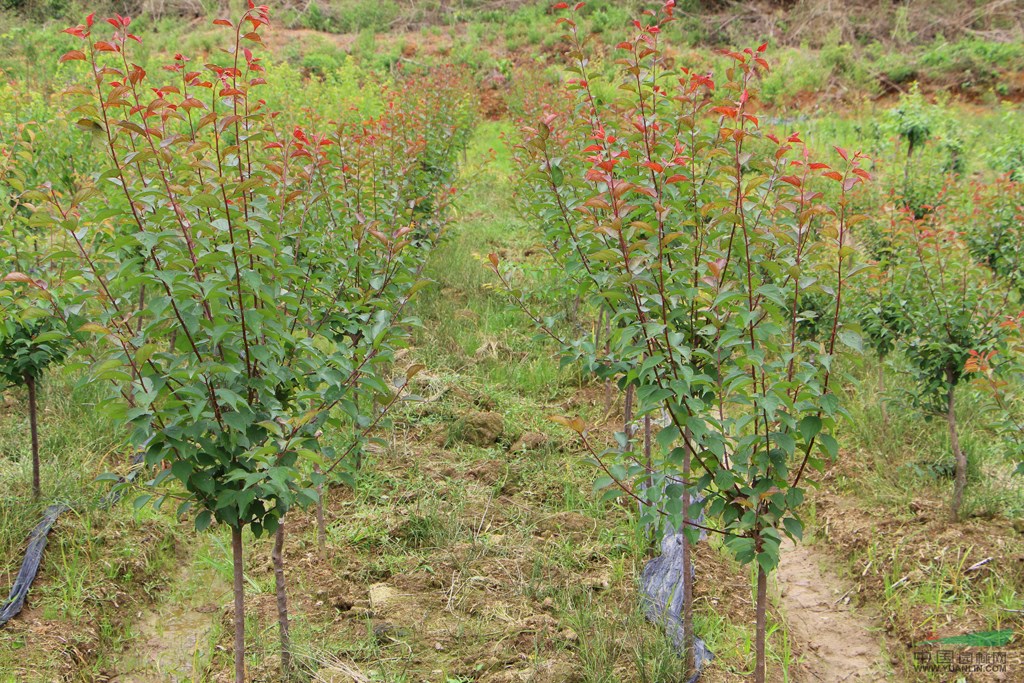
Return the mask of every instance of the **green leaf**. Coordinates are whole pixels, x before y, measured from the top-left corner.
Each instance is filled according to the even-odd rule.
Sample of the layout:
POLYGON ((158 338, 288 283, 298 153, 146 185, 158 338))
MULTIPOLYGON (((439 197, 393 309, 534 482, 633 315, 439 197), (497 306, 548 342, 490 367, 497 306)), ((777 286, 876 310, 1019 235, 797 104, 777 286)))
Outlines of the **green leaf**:
POLYGON ((550 169, 551 178, 553 183, 555 187, 559 187, 562 185, 564 178, 564 174, 560 166, 556 165, 552 165, 550 169))
POLYGON ((779 557, 778 553, 762 552, 756 555, 757 562, 766 574, 770 574, 778 567, 779 557))
POLYGON ((977 632, 958 636, 952 636, 926 642, 933 643, 968 646, 973 647, 1005 647, 1013 639, 1014 632, 1011 628, 1006 630, 977 632))
POLYGON ((222 419, 226 424, 237 431, 242 432, 246 431, 250 423, 248 416, 238 412, 229 412, 223 414, 222 419))
POLYGON ((838 458, 839 450, 839 444, 832 436, 826 433, 822 433, 819 438, 818 442, 830 459, 834 460, 838 458))
POLYGON ((210 511, 204 510, 197 515, 195 522, 195 527, 198 532, 205 531, 210 525, 212 521, 212 515, 210 511))
POLYGON ((146 343, 137 350, 135 360, 138 365, 143 365, 147 363, 159 347, 156 343, 146 343))
POLYGON ((863 340, 860 334, 850 329, 843 329, 838 332, 838 338, 841 343, 850 348, 858 352, 863 352, 863 340))
POLYGON ((196 207, 201 208, 214 209, 223 207, 223 203, 222 200, 210 194, 196 194, 189 199, 189 203, 196 207))
POLYGON ((663 450, 669 450, 671 447, 679 437, 679 429, 674 425, 669 425, 658 432, 656 438, 657 445, 663 450))
POLYGON ((802 540, 803 529, 803 525, 797 518, 791 517, 787 517, 783 520, 783 524, 788 534, 798 540, 802 540))
POLYGON ((818 435, 822 427, 822 422, 820 418, 814 415, 809 415, 800 420, 798 427, 798 431, 807 444, 818 435))
POLYGON ((173 463, 170 469, 173 476, 183 483, 187 483, 190 476, 193 470, 192 463, 187 460, 178 460, 173 463))

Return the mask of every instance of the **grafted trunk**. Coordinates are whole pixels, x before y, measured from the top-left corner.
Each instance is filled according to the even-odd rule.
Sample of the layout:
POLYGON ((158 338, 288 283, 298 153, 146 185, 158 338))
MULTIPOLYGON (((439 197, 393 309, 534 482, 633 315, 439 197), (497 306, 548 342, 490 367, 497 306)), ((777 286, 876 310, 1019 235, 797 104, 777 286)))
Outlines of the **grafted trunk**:
MULTIPOLYGON (((322 482, 316 486, 318 497, 316 511, 318 548, 322 559, 326 559, 326 527, 324 511, 324 487, 322 482)), ((314 465, 314 471, 319 475, 321 471, 319 465, 314 465)))
POLYGON ((25 382, 28 390, 29 412, 32 458, 32 487, 34 499, 38 500, 41 496, 39 445, 37 414, 37 405, 36 382, 35 377, 29 374, 25 376, 25 382))
POLYGON ((682 497, 683 515, 682 557, 686 580, 683 583, 683 608, 682 612, 684 641, 684 661, 686 674, 688 678, 695 669, 694 653, 695 639, 693 619, 693 596, 692 587, 693 577, 691 572, 692 562, 690 543, 685 532, 689 523, 689 509, 691 500, 689 491, 691 459, 691 430, 687 427, 684 431, 684 446, 683 467, 682 471, 684 486, 682 497))
MULTIPOLYGON (((359 393, 355 391, 354 398, 354 402, 355 412, 357 416, 354 426, 354 429, 358 432, 359 428, 358 423, 358 418, 360 411, 359 393)), ((362 447, 356 448, 355 457, 355 470, 361 470, 362 466, 362 447)), ((376 401, 374 399, 373 404, 374 409, 376 406, 376 401)))
POLYGON ((139 294, 137 312, 138 322, 136 332, 137 334, 141 333, 143 325, 143 319, 142 315, 145 309, 145 298, 146 290, 145 285, 141 285, 139 289, 139 294))
MULTIPOLYGON (((605 337, 604 340, 604 349, 606 357, 610 355, 611 314, 602 309, 601 315, 598 322, 598 330, 595 334, 595 353, 598 347, 596 341, 602 326, 604 326, 605 337)), ((605 379, 605 414, 610 415, 614 401, 614 391, 611 379, 605 379)))
POLYGON ((650 415, 648 414, 644 416, 644 445, 645 467, 647 477, 646 486, 650 486, 652 482, 651 477, 653 471, 652 452, 652 425, 650 415))
POLYGON ((880 362, 878 372, 878 386, 879 402, 883 423, 886 427, 888 424, 888 415, 886 401, 884 394, 885 390, 884 362, 880 362))
POLYGON ((955 389, 953 372, 947 370, 947 377, 949 384, 947 396, 947 420, 950 433, 951 445, 955 461, 955 476, 953 496, 951 506, 951 512, 953 521, 958 523, 964 494, 967 482, 967 457, 961 446, 959 441, 954 399, 955 389))
POLYGON ((756 656, 754 678, 755 683, 765 683, 766 677, 766 623, 767 601, 767 575, 759 563, 758 568, 756 595, 756 623, 755 652, 756 656))
MULTIPOLYGON (((651 441, 652 435, 650 414, 644 415, 644 434, 643 439, 644 465, 646 475, 642 484, 642 488, 647 496, 650 496, 649 489, 653 483, 652 478, 652 460, 651 441)), ((644 514, 642 502, 638 511, 640 515, 644 514)), ((652 534, 657 528, 649 527, 648 535, 652 534)))
POLYGON ((281 644, 281 674, 284 681, 290 680, 291 674, 291 660, 289 622, 287 602, 286 580, 284 572, 283 549, 285 534, 285 524, 281 522, 275 536, 275 542, 272 552, 272 560, 274 569, 279 629, 281 644))
MULTIPOLYGON (((904 169, 903 184, 904 193, 908 193, 910 177, 911 160, 914 150, 914 143, 911 141, 908 146, 907 156, 904 169)), ((904 196, 904 205, 907 206, 907 200, 904 196)))
POLYGON ((235 683, 245 683, 245 622, 243 560, 242 526, 232 527, 232 544, 234 579, 234 649, 235 683))
POLYGON ((626 386, 625 395, 624 418, 624 429, 627 439, 627 449, 631 447, 632 439, 632 433, 631 424, 633 417, 633 408, 634 386, 631 384, 626 386))

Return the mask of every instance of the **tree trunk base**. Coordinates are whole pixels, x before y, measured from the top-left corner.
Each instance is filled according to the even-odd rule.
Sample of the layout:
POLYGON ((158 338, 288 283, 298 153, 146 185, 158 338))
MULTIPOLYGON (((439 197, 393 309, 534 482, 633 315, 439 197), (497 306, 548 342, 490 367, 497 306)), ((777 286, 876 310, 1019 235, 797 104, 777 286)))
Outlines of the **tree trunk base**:
POLYGON ((286 585, 283 557, 283 549, 285 534, 285 524, 281 522, 275 536, 275 542, 272 553, 272 560, 274 569, 278 617, 281 646, 281 673, 283 682, 291 679, 291 663, 290 640, 286 585))
POLYGON ((242 527, 232 527, 232 543, 234 578, 234 649, 235 683, 245 683, 245 623, 243 558, 242 527))
POLYGON ((40 460, 39 451, 39 438, 38 433, 36 379, 30 375, 26 375, 25 380, 29 397, 29 411, 32 459, 32 487, 34 500, 39 500, 41 496, 40 460))

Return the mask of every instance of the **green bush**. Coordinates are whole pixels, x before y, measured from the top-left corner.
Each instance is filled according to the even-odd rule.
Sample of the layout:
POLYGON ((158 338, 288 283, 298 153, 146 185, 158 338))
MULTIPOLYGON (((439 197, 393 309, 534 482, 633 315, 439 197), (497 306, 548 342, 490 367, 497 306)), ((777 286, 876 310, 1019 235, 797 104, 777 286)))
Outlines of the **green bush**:
POLYGON ((1001 174, 1007 174, 1014 180, 1020 182, 1024 181, 1024 134, 1024 127, 1021 123, 1021 107, 1006 104, 998 122, 993 128, 1000 133, 993 148, 986 154, 986 159, 990 168, 1001 174))
POLYGON ((774 69, 763 77, 761 96, 769 104, 779 104, 791 100, 801 93, 822 91, 827 84, 831 75, 831 69, 824 66, 821 60, 805 46, 800 49, 787 49, 777 52, 774 69))
POLYGON ((961 80, 961 87, 996 83, 1005 71, 1019 69, 1024 61, 1024 45, 1017 43, 1002 43, 973 38, 950 42, 940 37, 923 51, 918 60, 921 66, 931 78, 939 79, 953 75, 961 80))
POLYGON ((334 18, 330 13, 323 11, 317 3, 312 2, 303 16, 302 22, 304 26, 310 29, 319 31, 330 32, 334 30, 336 26, 334 18))
POLYGON ((340 66, 341 62, 337 56, 329 53, 319 52, 313 52, 303 56, 302 61, 302 68, 311 75, 324 78, 340 66))
POLYGON ((344 33, 357 33, 365 30, 382 31, 388 30, 393 22, 399 17, 400 8, 397 3, 374 0, 343 0, 335 6, 335 14, 337 30, 344 33))

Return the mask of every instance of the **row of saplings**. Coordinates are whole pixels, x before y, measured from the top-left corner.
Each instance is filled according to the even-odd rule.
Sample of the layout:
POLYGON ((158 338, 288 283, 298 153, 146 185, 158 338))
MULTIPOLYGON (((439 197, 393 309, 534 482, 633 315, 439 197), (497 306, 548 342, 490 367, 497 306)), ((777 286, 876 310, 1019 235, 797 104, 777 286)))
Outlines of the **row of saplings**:
POLYGON ((245 680, 243 530, 276 535, 273 557, 278 589, 284 677, 291 671, 282 551, 285 515, 292 506, 322 505, 318 493, 327 477, 350 482, 352 464, 369 431, 383 419, 418 366, 392 381, 386 374, 408 331, 409 301, 421 287, 426 255, 443 234, 457 154, 472 126, 472 112, 462 74, 447 69, 397 83, 378 118, 336 124, 304 113, 298 126, 258 96, 269 75, 253 52, 269 19, 267 7, 250 4, 239 21, 217 20, 231 35, 223 61, 194 69, 178 54, 158 80, 132 62, 133 35, 128 16, 87 22, 64 31, 80 41, 60 61, 81 65, 66 103, 102 153, 78 162, 97 171, 70 191, 23 188, 17 167, 4 166, 13 210, 0 238, 5 263, 13 264, 0 285, 2 380, 29 388, 36 497, 40 495, 35 387, 47 368, 70 358, 63 370, 112 389, 106 409, 126 430, 154 477, 138 504, 177 503, 176 518, 192 514, 200 532, 216 521, 231 527, 235 581, 235 680, 245 680), (348 437, 326 442, 324 431, 348 437))
MULTIPOLYGON (((984 370, 1008 416, 1012 415, 1016 385, 997 379, 1020 370, 1011 347, 1020 345, 1019 324, 1003 319, 1017 299, 1004 279, 978 263, 960 236, 966 222, 985 224, 992 212, 982 201, 954 207, 937 202, 919 217, 899 197, 872 191, 871 159, 837 147, 829 164, 815 158, 798 133, 778 136, 760 128, 756 91, 761 75, 769 70, 765 46, 724 53, 719 73, 692 72, 665 56, 661 29, 674 19, 674 2, 665 2, 661 12, 637 20, 635 36, 615 46, 614 102, 603 101, 593 85, 601 76, 576 20, 583 4, 557 3, 568 48, 568 90, 548 90, 526 103, 516 156, 518 190, 547 250, 545 282, 563 283, 552 299, 554 311, 538 311, 520 288, 522 265, 505 263, 492 253, 487 263, 518 304, 567 357, 626 390, 627 421, 644 424, 644 439, 628 424, 611 449, 595 444, 580 417, 556 418, 576 432, 602 476, 596 484, 611 498, 626 496, 639 506, 639 524, 685 531, 684 566, 689 566, 689 546, 704 532, 718 534, 740 562, 756 565, 756 682, 765 681, 767 579, 778 563, 783 535, 798 542, 804 529, 799 511, 810 476, 840 454, 833 432, 844 413, 837 390, 837 360, 843 348, 862 351, 864 335, 881 357, 900 347, 916 374, 919 404, 946 414, 957 467, 952 512, 959 515, 967 471, 966 457, 958 442, 954 392, 969 370, 984 370), (595 334, 572 319, 556 324, 563 301, 585 301, 600 312, 595 334)), ((684 581, 681 617, 688 676, 693 663, 692 594, 684 581)), ((1011 437, 1023 434, 1009 418, 1005 424, 1011 437)))
MULTIPOLYGON (((724 75, 696 74, 667 64, 659 40, 662 26, 674 17, 670 2, 620 46, 620 98, 614 108, 597 103, 585 43, 571 14, 558 20, 568 33, 572 96, 537 97, 516 156, 521 195, 543 233, 561 299, 593 302, 607 322, 606 338, 567 334, 524 305, 512 270, 492 256, 489 263, 544 332, 595 373, 624 386, 650 437, 636 442, 627 428, 615 448, 600 450, 576 417, 561 420, 579 433, 610 496, 628 495, 641 504, 641 523, 719 534, 741 562, 757 562, 757 680, 765 679, 766 577, 777 566, 782 535, 801 537, 800 507, 807 478, 839 452, 832 433, 841 414, 832 366, 842 347, 862 348, 858 327, 881 358, 899 347, 916 370, 922 406, 942 405, 957 463, 953 510, 960 508, 968 463, 957 439, 954 391, 969 370, 984 373, 1013 433, 1014 384, 999 379, 1016 363, 1020 326, 1000 318, 1017 295, 1004 272, 1006 253, 960 239, 964 223, 1014 222, 1013 184, 971 203, 938 202, 923 214, 863 191, 870 176, 863 157, 837 148, 834 165, 816 161, 797 134, 781 138, 761 130, 755 106, 758 75, 768 69, 764 47, 727 53, 724 75), (864 204, 891 207, 868 222, 856 208, 864 204)), ((392 387, 383 379, 428 250, 443 228, 453 145, 467 127, 455 81, 438 73, 430 90, 413 81, 397 92, 387 118, 354 127, 292 128, 248 93, 263 84, 263 68, 248 48, 267 21, 266 7, 251 7, 237 25, 231 63, 192 73, 181 58, 169 67, 180 84, 149 89, 148 75, 129 61, 129 20, 115 16, 111 38, 92 42, 93 19, 67 31, 84 42, 61 59, 87 64, 80 123, 106 147, 105 171, 75 193, 25 193, 33 217, 5 230, 6 247, 29 244, 14 229, 59 235, 60 248, 41 255, 11 247, 18 268, 4 277, 3 353, 7 381, 28 384, 32 415, 36 380, 75 345, 77 362, 116 389, 115 416, 128 424, 149 465, 164 464, 154 484, 175 480, 188 492, 177 513, 196 511, 197 529, 218 521, 232 527, 236 577, 236 677, 243 678, 242 529, 277 534, 274 557, 279 581, 284 668, 289 667, 281 549, 284 513, 293 505, 313 504, 323 478, 343 472, 383 410, 365 417, 358 406, 394 404, 406 376, 392 387), (337 453, 321 441, 325 426, 352 436, 351 446, 337 453)), ((692 638, 692 603, 686 585, 683 630, 692 638)), ((1002 231, 1000 245, 1012 244, 1013 230, 1002 231)))

